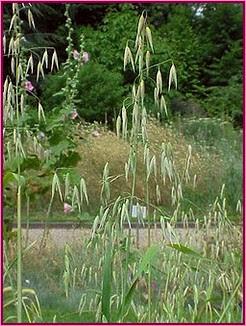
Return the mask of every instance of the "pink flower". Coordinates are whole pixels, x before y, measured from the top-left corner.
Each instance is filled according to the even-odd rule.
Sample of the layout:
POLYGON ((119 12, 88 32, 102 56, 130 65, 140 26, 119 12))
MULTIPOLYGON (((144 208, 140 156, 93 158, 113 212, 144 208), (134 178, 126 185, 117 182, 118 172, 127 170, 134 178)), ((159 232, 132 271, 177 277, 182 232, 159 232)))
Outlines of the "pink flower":
POLYGON ((71 114, 71 119, 74 120, 78 117, 78 114, 76 110, 77 109, 73 110, 73 112, 71 114))
POLYGON ((72 206, 67 203, 64 203, 64 213, 67 214, 68 214, 73 211, 73 210, 72 206))
POLYGON ((79 60, 80 59, 80 55, 78 51, 75 49, 73 51, 73 56, 75 60, 79 60))
POLYGON ((87 52, 83 52, 82 58, 85 63, 89 61, 89 53, 87 52))
POLYGON ((30 81, 26 81, 25 80, 24 85, 25 90, 30 91, 30 92, 34 90, 34 87, 30 81))

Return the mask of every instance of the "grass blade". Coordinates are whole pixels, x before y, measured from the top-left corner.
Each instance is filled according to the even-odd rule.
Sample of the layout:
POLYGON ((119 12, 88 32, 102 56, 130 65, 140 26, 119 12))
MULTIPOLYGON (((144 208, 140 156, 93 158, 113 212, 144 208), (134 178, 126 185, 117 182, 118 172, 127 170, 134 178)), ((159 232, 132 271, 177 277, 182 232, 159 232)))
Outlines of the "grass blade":
POLYGON ((109 323, 111 319, 110 306, 111 291, 112 271, 112 252, 111 243, 109 243, 109 245, 107 249, 104 263, 103 274, 103 280, 102 299, 102 315, 106 318, 109 323))

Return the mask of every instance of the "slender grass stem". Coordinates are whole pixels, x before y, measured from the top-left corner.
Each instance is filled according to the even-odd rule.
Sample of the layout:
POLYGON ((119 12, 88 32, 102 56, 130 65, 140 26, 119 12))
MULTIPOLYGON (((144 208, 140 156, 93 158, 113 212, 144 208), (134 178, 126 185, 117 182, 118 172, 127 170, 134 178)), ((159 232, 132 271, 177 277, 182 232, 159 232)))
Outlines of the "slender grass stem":
POLYGON ((17 322, 20 323, 22 322, 22 242, 21 244, 22 239, 21 220, 21 187, 19 184, 18 188, 17 197, 17 322))
POLYGON ((151 267, 149 264, 148 280, 148 322, 151 322, 151 267))

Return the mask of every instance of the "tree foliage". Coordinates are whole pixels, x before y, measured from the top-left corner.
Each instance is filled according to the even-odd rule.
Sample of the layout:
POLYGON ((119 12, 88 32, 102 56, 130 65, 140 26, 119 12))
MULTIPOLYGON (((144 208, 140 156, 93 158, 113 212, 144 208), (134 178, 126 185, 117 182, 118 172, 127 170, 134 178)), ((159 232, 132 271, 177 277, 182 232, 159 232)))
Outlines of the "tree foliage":
MULTIPOLYGON (((177 67, 180 98, 188 100, 192 99, 205 109, 208 114, 233 119, 242 119, 242 16, 243 8, 242 4, 223 3, 189 4, 138 4, 71 4, 71 17, 73 22, 75 46, 78 46, 81 33, 85 36, 84 42, 86 51, 90 54, 90 65, 81 68, 79 89, 80 113, 86 120, 101 120, 106 111, 112 113, 120 102, 122 93, 129 91, 129 86, 132 82, 133 76, 131 72, 127 70, 123 72, 123 58, 124 50, 127 40, 133 39, 137 28, 137 16, 144 10, 149 15, 154 42, 155 52, 151 64, 159 62, 171 57, 177 67), (113 100, 108 100, 111 95, 113 100)), ((32 6, 39 31, 30 31, 26 25, 26 40, 32 44, 55 44, 61 62, 66 61, 66 32, 64 24, 64 5, 46 4, 36 4, 32 6)), ((62 81, 59 72, 56 77, 51 77, 43 86, 43 97, 47 99, 47 105, 49 110, 56 106, 53 95, 62 87, 62 81)), ((6 25, 9 18, 9 7, 5 4, 4 9, 6 25)), ((164 76, 168 76, 168 71, 164 71, 164 76)), ((148 97, 148 87, 146 91, 148 97)))

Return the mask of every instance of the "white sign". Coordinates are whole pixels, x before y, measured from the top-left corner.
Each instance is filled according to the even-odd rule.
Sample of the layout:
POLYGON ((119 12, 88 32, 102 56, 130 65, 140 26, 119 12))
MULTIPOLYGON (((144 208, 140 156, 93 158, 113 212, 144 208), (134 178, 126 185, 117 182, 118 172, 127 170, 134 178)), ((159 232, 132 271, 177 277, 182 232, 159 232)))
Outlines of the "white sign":
POLYGON ((140 219, 145 219, 147 214, 147 210, 146 206, 142 206, 137 204, 138 205, 134 205, 132 206, 132 210, 131 214, 133 218, 134 217, 140 219))

